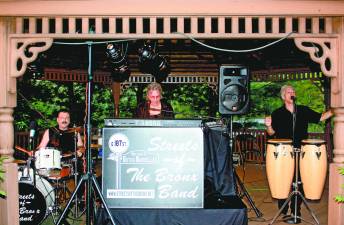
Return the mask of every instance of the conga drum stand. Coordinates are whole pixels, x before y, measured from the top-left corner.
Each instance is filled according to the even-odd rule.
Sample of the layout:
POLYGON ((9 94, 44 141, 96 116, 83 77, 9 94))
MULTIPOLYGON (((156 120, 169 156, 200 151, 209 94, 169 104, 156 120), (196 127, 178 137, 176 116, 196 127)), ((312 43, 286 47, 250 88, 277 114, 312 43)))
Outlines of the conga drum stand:
POLYGON ((316 223, 312 223, 310 222, 308 223, 320 225, 318 224, 320 224, 314 213, 310 208, 305 198, 301 192, 300 193, 298 185, 299 167, 299 160, 300 152, 301 152, 299 148, 294 148, 293 153, 294 151, 295 161, 295 178, 292 187, 293 187, 293 191, 291 192, 289 196, 280 209, 269 224, 273 224, 280 215, 284 209, 294 196, 295 196, 295 202, 294 200, 295 205, 293 215, 292 217, 291 217, 296 224, 297 219, 303 220, 307 222, 309 221, 304 220, 301 216, 297 216, 297 201, 298 197, 300 197, 306 207, 308 211, 311 215, 315 222, 316 223))

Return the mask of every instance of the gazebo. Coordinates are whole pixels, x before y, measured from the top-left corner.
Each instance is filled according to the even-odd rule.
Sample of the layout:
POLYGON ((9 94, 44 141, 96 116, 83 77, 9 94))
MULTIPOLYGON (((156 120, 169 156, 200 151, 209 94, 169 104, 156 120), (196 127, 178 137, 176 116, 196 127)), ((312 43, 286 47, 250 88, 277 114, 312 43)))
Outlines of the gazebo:
MULTIPOLYGON (((163 2, 153 0, 143 3, 137 0, 123 1, 94 0, 88 1, 9 1, 1 0, 0 5, 0 58, 1 62, 0 66, 2 86, 0 96, 0 126, 2 131, 0 137, 0 154, 8 157, 4 166, 6 172, 3 188, 7 193, 7 199, 0 199, 0 224, 18 224, 18 196, 17 165, 12 162, 14 138, 13 121, 13 109, 17 103, 16 79, 25 73, 28 63, 33 62, 40 53, 49 50, 55 40, 109 40, 132 39, 153 39, 165 42, 171 42, 170 46, 181 40, 186 42, 190 37, 204 41, 219 40, 266 40, 286 38, 292 41, 299 50, 309 54, 309 58, 320 66, 322 73, 331 79, 331 107, 335 113, 334 124, 334 158, 330 165, 329 178, 328 224, 341 224, 344 219, 343 205, 337 204, 333 199, 338 193, 342 193, 341 185, 344 181, 343 177, 338 173, 338 168, 344 165, 344 141, 342 137, 344 132, 344 95, 342 89, 344 82, 341 78, 344 70, 344 1, 279 1, 267 0, 227 1, 219 0, 214 2, 184 1, 163 2), (24 54, 28 49, 33 55, 24 54)), ((166 82, 175 83, 207 83, 216 89, 218 81, 218 67, 209 68, 205 66, 198 70, 192 67, 180 65, 183 70, 173 70, 166 82)), ((116 104, 120 98, 120 87, 132 83, 144 83, 151 82, 153 78, 134 70, 129 80, 123 83, 111 83, 106 73, 99 81, 112 84, 116 104)), ((71 71, 63 69, 49 69, 45 74, 47 79, 67 80, 86 81, 86 71, 71 71)), ((255 76, 265 80, 272 72, 256 69, 255 76)), ((285 71, 281 70, 282 78, 286 76, 304 76, 295 74, 289 70, 285 71)), ((295 71, 308 73, 308 69, 294 68, 295 71)), ((196 63, 205 58, 200 57, 196 63)))

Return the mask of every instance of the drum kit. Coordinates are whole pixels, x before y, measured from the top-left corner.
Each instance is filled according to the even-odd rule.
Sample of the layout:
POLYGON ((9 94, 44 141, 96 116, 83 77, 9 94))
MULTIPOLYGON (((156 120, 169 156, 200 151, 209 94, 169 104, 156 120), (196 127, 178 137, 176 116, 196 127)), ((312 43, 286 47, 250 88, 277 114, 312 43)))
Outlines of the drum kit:
POLYGON ((66 198, 67 193, 71 194, 67 187, 67 181, 68 181, 74 178, 75 183, 77 180, 77 159, 76 155, 77 149, 75 149, 75 152, 61 155, 60 150, 50 147, 39 149, 35 152, 33 158, 31 152, 16 145, 15 149, 25 153, 29 155, 28 160, 15 160, 18 164, 19 201, 19 216, 20 224, 39 224, 51 214, 55 223, 55 217, 60 209, 60 205, 66 198))
MULTIPOLYGON (((292 196, 293 195, 299 195, 304 202, 317 224, 319 223, 314 214, 309 208, 305 199, 297 188, 296 182, 298 174, 294 172, 296 171, 300 170, 301 181, 302 181, 305 197, 310 200, 320 200, 323 191, 326 178, 327 168, 327 160, 326 143, 324 140, 312 139, 306 139, 301 141, 301 149, 293 148, 291 139, 271 139, 267 141, 266 164, 266 169, 268 181, 272 197, 278 199, 287 199, 285 206, 292 196), (291 192, 290 191, 292 184, 295 190, 291 192), (296 178, 294 178, 294 173, 295 173, 296 178)), ((270 224, 271 224, 275 221, 282 211, 284 204, 282 207, 270 224)))

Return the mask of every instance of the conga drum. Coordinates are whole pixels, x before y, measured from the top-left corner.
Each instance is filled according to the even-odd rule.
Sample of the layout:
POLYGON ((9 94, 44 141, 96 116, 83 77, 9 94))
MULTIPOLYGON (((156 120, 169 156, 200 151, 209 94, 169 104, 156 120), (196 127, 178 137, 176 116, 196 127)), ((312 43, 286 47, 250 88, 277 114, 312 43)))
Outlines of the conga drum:
POLYGON ((303 183, 303 187, 306 199, 316 200, 320 200, 322 194, 325 182, 327 170, 327 158, 326 145, 325 147, 326 142, 324 140, 312 139, 302 140, 300 159, 300 171, 301 179, 303 183))
POLYGON ((288 139, 271 139, 267 141, 266 164, 266 168, 268 181, 272 197, 278 199, 284 199, 288 198, 288 197, 293 179, 294 173, 294 157, 292 144, 292 140, 288 139))

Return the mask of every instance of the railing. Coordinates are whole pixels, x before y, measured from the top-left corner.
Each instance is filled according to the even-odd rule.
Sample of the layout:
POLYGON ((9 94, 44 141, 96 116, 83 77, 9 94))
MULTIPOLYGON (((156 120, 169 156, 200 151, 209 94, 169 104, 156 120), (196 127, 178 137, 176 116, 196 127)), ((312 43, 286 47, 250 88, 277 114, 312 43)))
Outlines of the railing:
MULTIPOLYGON (((255 139, 245 140, 242 141, 246 143, 240 143, 240 145, 245 147, 247 149, 251 148, 251 149, 255 148, 259 148, 255 150, 259 150, 259 154, 256 154, 252 152, 248 152, 248 154, 244 156, 246 162, 246 160, 251 161, 255 161, 261 163, 265 162, 265 156, 264 158, 265 153, 266 143, 266 134, 265 130, 245 129, 242 130, 238 130, 233 132, 233 140, 235 140, 238 135, 243 135, 250 136, 255 139)), ((237 143, 234 141, 233 148, 233 152, 236 153, 240 153, 238 147, 237 143)))
MULTIPOLYGON (((247 129, 243 130, 233 131, 233 140, 235 140, 237 135, 249 135, 255 138, 254 141, 256 143, 252 143, 251 144, 252 140, 247 140, 247 143, 242 144, 251 147, 254 145, 258 146, 256 150, 259 150, 259 154, 255 154, 255 152, 250 152, 246 155, 245 156, 245 160, 248 161, 254 161, 258 163, 265 163, 266 145, 267 138, 265 130, 247 129)), ((324 137, 324 133, 310 133, 308 138, 317 139, 325 139, 324 137)), ((239 149, 234 148, 236 147, 235 142, 233 145, 233 152, 238 153, 239 153, 239 149)), ((329 154, 333 151, 328 150, 328 154, 329 154)))
MULTIPOLYGON (((233 141, 237 135, 246 134, 250 135, 254 137, 255 137, 255 143, 258 147, 260 154, 248 153, 246 156, 246 160, 254 161, 262 163, 266 162, 265 161, 266 141, 267 139, 265 130, 247 129, 243 130, 238 130, 233 132, 233 141)), ((28 149, 29 143, 28 132, 16 132, 15 135, 15 139, 14 141, 16 146, 19 146, 23 148, 28 149)), ((308 138, 323 139, 324 139, 324 133, 310 133, 308 138)), ((235 144, 233 144, 233 152, 234 152, 238 153, 238 149, 235 148, 235 144)), ((328 150, 328 154, 333 151, 328 150)), ((42 133, 40 133, 39 137, 41 137, 42 133)), ((247 145, 252 143, 244 143, 247 144, 247 145)), ((96 128, 95 131, 96 133, 96 128)))
POLYGON ((17 17, 15 21, 15 34, 29 34, 39 36, 63 37, 70 36, 77 38, 83 37, 106 38, 114 37, 121 38, 133 37, 152 38, 159 38, 163 36, 175 38, 185 38, 185 35, 176 35, 175 32, 178 32, 200 38, 228 37, 228 35, 235 38, 244 37, 259 37, 263 35, 266 37, 279 37, 290 32, 294 32, 294 36, 298 34, 333 34, 332 21, 333 17, 305 16, 300 16, 296 17, 279 15, 280 16, 259 16, 253 17, 249 15, 236 16, 226 15, 191 16, 187 15, 159 16, 154 15, 140 16, 133 15, 131 16, 103 16, 95 17, 87 16, 77 17, 73 16, 67 17, 17 17))

